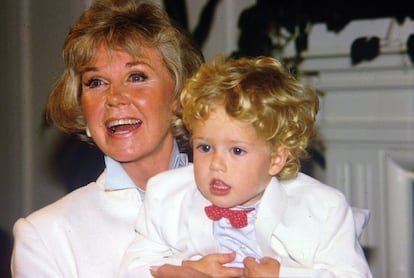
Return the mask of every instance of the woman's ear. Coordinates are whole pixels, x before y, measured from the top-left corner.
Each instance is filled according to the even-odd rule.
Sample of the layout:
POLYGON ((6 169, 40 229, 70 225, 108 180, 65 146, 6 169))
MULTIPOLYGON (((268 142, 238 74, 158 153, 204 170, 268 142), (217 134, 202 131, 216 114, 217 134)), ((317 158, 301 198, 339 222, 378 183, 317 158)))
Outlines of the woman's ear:
POLYGON ((271 157, 271 164, 269 170, 269 175, 273 175, 272 176, 276 175, 282 170, 286 163, 288 155, 288 148, 284 146, 279 146, 272 152, 271 157))
POLYGON ((173 99, 172 104, 171 102, 171 107, 172 111, 174 114, 178 112, 180 108, 180 101, 176 99, 173 99))

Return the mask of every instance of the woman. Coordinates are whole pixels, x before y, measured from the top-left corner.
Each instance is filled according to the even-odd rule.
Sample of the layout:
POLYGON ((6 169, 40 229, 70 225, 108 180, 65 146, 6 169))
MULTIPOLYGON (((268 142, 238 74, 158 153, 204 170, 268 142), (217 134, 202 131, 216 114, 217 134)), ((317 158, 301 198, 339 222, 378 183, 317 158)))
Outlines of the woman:
POLYGON ((164 170, 187 165, 187 155, 179 152, 184 149, 182 134, 171 125, 173 117, 180 114, 179 94, 186 79, 197 70, 203 59, 201 52, 184 32, 172 24, 163 10, 153 4, 130 0, 98 0, 83 14, 71 29, 66 39, 63 50, 65 69, 50 95, 47 106, 49 120, 60 129, 71 134, 77 134, 83 139, 95 143, 105 155, 106 168, 97 180, 72 192, 56 202, 17 221, 14 228, 15 243, 12 260, 12 272, 14 277, 115 277, 122 257, 133 237, 136 217, 143 198, 147 180, 152 176, 164 170))

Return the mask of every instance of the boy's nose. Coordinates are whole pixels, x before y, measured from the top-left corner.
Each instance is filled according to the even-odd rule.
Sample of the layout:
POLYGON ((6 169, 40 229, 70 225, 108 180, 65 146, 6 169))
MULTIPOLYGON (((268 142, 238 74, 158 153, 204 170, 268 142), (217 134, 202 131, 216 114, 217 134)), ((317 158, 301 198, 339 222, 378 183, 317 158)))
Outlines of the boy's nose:
POLYGON ((225 160, 221 155, 215 154, 214 154, 211 161, 210 165, 210 169, 216 171, 225 171, 226 169, 226 165, 225 160))

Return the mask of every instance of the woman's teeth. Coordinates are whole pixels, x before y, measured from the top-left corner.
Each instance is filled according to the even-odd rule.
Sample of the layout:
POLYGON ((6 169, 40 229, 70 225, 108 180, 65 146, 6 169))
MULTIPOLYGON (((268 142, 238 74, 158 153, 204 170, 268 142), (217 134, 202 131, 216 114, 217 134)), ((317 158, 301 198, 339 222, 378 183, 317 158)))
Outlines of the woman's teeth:
POLYGON ((107 128, 113 133, 116 133, 118 128, 129 125, 136 125, 140 126, 142 124, 142 120, 136 119, 121 119, 119 120, 113 121, 107 124, 107 128))

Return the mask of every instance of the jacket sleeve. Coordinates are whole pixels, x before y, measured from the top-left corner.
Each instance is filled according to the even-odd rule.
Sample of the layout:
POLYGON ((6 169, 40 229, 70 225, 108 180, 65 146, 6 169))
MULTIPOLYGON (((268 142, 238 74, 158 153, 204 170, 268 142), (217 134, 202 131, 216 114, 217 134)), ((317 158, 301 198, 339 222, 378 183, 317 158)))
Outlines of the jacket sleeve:
POLYGON ((11 262, 11 266, 12 276, 17 278, 34 277, 62 277, 64 276, 59 270, 51 252, 44 243, 36 228, 29 222, 26 219, 22 218, 15 223, 13 230, 14 238, 14 244, 11 262))
POLYGON ((339 277, 368 278, 372 276, 358 239, 358 235, 355 229, 355 222, 353 212, 351 208, 347 203, 343 195, 338 194, 336 200, 336 204, 325 207, 327 212, 326 217, 321 217, 321 224, 322 228, 316 249, 312 255, 312 267, 304 265, 299 267, 286 265, 281 264, 280 277, 296 277, 300 275, 307 277, 321 277, 319 278, 339 277))
POLYGON ((137 233, 135 238, 127 250, 121 263, 119 277, 125 278, 130 277, 136 277, 149 278, 153 276, 149 273, 152 266, 159 266, 164 264, 181 265, 182 260, 178 256, 174 256, 170 248, 166 245, 148 239, 137 233))
POLYGON ((185 232, 181 233, 177 231, 177 227, 180 227, 179 223, 179 208, 174 207, 174 210, 171 209, 172 205, 180 203, 184 191, 180 190, 178 185, 174 184, 169 184, 175 177, 164 179, 160 178, 153 179, 148 182, 145 200, 139 212, 136 223, 135 230, 135 238, 128 248, 122 260, 119 277, 152 277, 149 270, 151 266, 156 266, 166 264, 181 265, 183 255, 184 257, 183 249, 177 249, 180 244, 184 241, 181 237, 185 237, 185 232))

